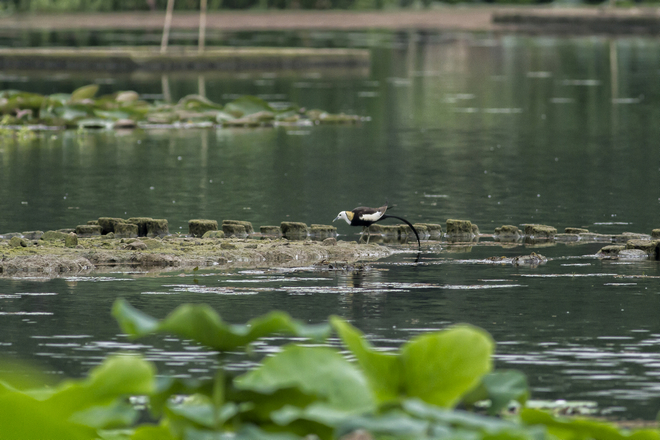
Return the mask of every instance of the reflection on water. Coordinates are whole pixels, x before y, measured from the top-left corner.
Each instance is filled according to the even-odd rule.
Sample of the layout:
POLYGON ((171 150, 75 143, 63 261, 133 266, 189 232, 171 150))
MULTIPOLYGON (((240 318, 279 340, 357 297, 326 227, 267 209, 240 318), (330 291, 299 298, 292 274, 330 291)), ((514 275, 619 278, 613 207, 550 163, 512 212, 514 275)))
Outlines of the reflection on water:
MULTIPOLYGON (((648 232, 656 227, 660 184, 659 114, 660 88, 657 40, 423 34, 414 32, 336 37, 345 44, 372 48, 372 70, 366 75, 256 73, 204 75, 203 88, 210 99, 223 103, 241 94, 260 95, 271 101, 371 116, 371 122, 352 127, 310 127, 301 133, 277 129, 48 133, 26 143, 0 141, 0 232, 73 227, 100 216, 168 218, 171 232, 185 231, 190 218, 251 220, 256 227, 288 220, 328 225, 339 210, 391 201, 397 214, 414 222, 443 223, 448 218, 471 219, 484 234, 503 224, 542 223, 558 227, 585 227, 596 233, 648 232)), ((501 244, 483 236, 477 243, 434 245, 415 265, 416 254, 399 252, 389 259, 355 271, 318 271, 307 268, 255 271, 164 272, 152 277, 130 272, 55 279, 0 279, 0 351, 38 361, 55 374, 80 375, 110 351, 138 351, 157 363, 161 374, 205 376, 214 369, 216 355, 174 338, 154 337, 128 342, 108 313, 115 298, 123 297, 145 312, 161 317, 183 302, 208 302, 231 322, 243 322, 277 307, 309 322, 324 322, 331 313, 348 318, 382 348, 393 348, 417 334, 463 321, 483 327, 498 341, 497 366, 523 369, 528 375, 535 397, 598 401, 600 408, 627 417, 654 417, 659 407, 660 325, 657 318, 660 269, 656 261, 619 262, 598 260, 593 256, 602 244, 557 245, 501 244), (489 257, 529 255, 542 252, 550 261, 533 267, 485 263, 489 257)), ((102 93, 133 88, 146 97, 162 99, 165 88, 173 101, 200 90, 198 76, 120 76, 63 74, 38 77, 34 73, 1 72, 0 86, 49 93, 71 90, 91 80, 101 84, 102 93)), ((246 368, 287 341, 275 337, 255 346, 254 355, 231 355, 231 368, 246 368)), ((356 240, 356 231, 342 224, 339 238, 356 240)))

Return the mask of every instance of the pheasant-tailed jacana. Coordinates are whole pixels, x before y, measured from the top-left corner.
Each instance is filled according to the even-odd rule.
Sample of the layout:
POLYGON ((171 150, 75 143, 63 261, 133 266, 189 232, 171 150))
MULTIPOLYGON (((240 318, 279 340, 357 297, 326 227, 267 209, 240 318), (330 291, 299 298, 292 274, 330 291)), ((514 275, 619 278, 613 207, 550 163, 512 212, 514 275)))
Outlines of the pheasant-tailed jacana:
POLYGON ((378 208, 362 207, 358 207, 350 211, 341 211, 333 221, 344 219, 350 226, 363 226, 363 233, 366 228, 368 235, 367 243, 368 243, 370 236, 368 228, 371 225, 387 218, 394 218, 402 221, 411 227, 412 231, 414 232, 418 242, 418 246, 421 246, 420 240, 417 232, 413 225, 408 221, 400 217, 391 215, 386 215, 385 213, 388 208, 387 204, 378 208))

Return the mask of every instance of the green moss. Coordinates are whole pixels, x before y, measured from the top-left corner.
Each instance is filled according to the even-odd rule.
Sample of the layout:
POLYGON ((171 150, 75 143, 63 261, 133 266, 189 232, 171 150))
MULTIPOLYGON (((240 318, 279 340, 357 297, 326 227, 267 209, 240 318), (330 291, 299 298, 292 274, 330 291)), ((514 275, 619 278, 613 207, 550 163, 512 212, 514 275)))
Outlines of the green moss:
POLYGON ((189 230, 189 234, 194 237, 201 237, 208 231, 213 231, 218 230, 218 222, 215 220, 197 219, 193 219, 188 221, 189 230))

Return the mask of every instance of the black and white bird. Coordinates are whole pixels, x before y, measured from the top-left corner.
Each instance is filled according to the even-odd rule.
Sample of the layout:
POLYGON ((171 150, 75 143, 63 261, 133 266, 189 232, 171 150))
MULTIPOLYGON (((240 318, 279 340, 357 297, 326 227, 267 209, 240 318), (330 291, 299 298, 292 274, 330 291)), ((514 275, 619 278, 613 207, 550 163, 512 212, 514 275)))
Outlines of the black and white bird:
POLYGON ((333 221, 341 219, 345 220, 350 226, 363 226, 362 234, 367 229, 368 236, 367 243, 368 243, 370 236, 368 228, 371 225, 387 218, 394 218, 402 221, 411 227, 412 231, 414 232, 418 242, 418 246, 421 246, 419 236, 413 225, 408 221, 398 216, 388 215, 385 214, 388 208, 388 204, 386 204, 378 208, 362 207, 358 207, 350 211, 341 211, 333 221))

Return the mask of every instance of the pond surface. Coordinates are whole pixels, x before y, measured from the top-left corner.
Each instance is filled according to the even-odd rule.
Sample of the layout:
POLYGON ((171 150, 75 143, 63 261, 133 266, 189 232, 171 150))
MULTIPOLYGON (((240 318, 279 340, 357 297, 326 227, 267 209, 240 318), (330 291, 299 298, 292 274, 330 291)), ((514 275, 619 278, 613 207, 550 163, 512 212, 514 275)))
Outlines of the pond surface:
MULTIPOLYGON (((0 141, 0 233, 73 227, 101 216, 168 218, 171 232, 187 231, 187 220, 197 218, 249 220, 257 227, 287 220, 329 224, 339 211, 361 205, 380 206, 386 199, 397 207, 393 213, 415 222, 444 223, 447 218, 470 219, 487 235, 502 224, 542 223, 558 227, 585 227, 599 233, 643 232, 660 227, 660 41, 652 39, 573 38, 411 33, 330 33, 281 38, 289 44, 369 47, 373 55, 371 71, 255 72, 159 76, 16 72, 0 72, 0 89, 14 88, 43 93, 64 92, 94 81, 106 92, 133 89, 150 99, 163 99, 165 88, 173 100, 197 91, 202 82, 208 98, 223 103, 247 93, 275 102, 295 102, 302 106, 371 117, 363 125, 268 129, 49 133, 26 142, 0 141)), ((416 334, 463 321, 486 328, 498 342, 496 360, 498 368, 518 368, 528 374, 534 398, 597 401, 601 410, 625 418, 653 418, 660 407, 660 264, 656 261, 626 262, 602 261, 593 257, 601 244, 502 247, 486 236, 473 246, 425 245, 420 264, 414 264, 416 254, 401 252, 358 273, 327 273, 304 268, 297 270, 215 270, 196 273, 164 272, 157 276, 122 272, 49 280, 0 278, 0 353, 38 362, 57 375, 81 375, 110 351, 139 351, 156 362, 162 374, 207 376, 216 363, 215 355, 168 336, 129 342, 121 335, 109 312, 114 299, 122 296, 141 309, 160 317, 183 302, 208 302, 230 322, 243 322, 277 307, 309 322, 324 322, 330 313, 347 317, 381 347, 395 347, 416 334), (537 268, 486 264, 487 257, 525 255, 534 251, 551 259, 537 268)), ((272 340, 257 347, 257 353, 271 353, 282 340, 272 340)), ((264 37, 228 36, 235 44, 264 41, 264 37)), ((339 238, 354 240, 356 231, 342 223, 339 238)), ((239 355, 231 365, 245 369, 255 360, 239 355)))

